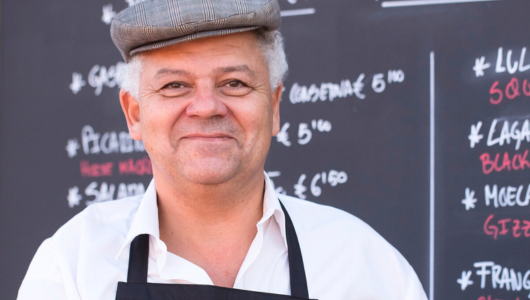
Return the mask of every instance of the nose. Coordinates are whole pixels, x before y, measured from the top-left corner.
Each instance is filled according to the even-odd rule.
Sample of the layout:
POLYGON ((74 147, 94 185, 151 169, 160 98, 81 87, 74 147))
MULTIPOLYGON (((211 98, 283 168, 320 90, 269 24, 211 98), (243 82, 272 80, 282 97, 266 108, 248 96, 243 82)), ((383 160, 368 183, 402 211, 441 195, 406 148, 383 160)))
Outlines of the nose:
POLYGON ((199 117, 204 118, 219 117, 223 117, 227 115, 228 110, 224 103, 223 103, 218 95, 216 95, 214 86, 203 86, 205 85, 196 87, 196 91, 195 96, 191 102, 186 109, 186 115, 190 117, 199 117))

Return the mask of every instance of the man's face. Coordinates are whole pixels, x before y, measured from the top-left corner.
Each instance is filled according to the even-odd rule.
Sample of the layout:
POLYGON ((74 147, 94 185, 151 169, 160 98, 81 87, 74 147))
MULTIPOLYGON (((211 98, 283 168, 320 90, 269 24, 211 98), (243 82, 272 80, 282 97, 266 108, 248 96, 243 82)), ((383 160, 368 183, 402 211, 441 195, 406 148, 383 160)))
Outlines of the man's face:
MULTIPOLYGON (((201 184, 218 184, 234 179, 254 176, 262 172, 271 139, 279 130, 279 104, 282 85, 273 91, 270 86, 268 67, 260 51, 255 35, 249 32, 192 41, 148 52, 142 55, 142 69, 140 77, 140 99, 137 103, 130 101, 128 108, 124 107, 131 135, 135 139, 142 139, 152 161, 155 177, 158 173, 170 182, 184 180, 201 184)), ((122 92, 122 104, 127 96, 122 92)))

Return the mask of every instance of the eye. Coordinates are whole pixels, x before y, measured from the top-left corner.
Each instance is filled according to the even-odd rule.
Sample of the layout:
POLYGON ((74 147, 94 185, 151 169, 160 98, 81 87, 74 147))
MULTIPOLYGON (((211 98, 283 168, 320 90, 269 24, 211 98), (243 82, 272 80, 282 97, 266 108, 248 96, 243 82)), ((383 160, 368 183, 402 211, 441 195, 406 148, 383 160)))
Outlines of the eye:
POLYGON ((221 84, 220 89, 222 93, 228 96, 236 96, 234 97, 244 96, 248 94, 252 91, 252 88, 248 85, 242 81, 236 79, 232 79, 221 84))
POLYGON ((174 97, 181 96, 185 94, 190 91, 189 87, 183 83, 181 82, 171 82, 166 84, 160 88, 159 92, 164 96, 169 97, 174 97))
POLYGON ((173 82, 169 83, 163 86, 162 89, 168 89, 166 88, 175 89, 179 89, 184 87, 185 86, 181 83, 177 82, 173 82))
POLYGON ((247 87, 247 85, 242 82, 238 80, 233 80, 227 83, 228 88, 229 87, 232 88, 236 88, 247 87))

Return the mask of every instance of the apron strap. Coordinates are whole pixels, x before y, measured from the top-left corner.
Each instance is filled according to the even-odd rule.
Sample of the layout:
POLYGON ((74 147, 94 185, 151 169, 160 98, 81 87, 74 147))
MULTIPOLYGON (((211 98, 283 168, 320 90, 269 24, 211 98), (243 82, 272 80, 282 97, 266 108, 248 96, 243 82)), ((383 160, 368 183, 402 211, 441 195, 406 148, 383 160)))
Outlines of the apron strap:
POLYGON ((305 269, 300 247, 295 229, 291 219, 287 211, 281 201, 279 201, 285 216, 285 222, 286 236, 288 248, 288 255, 290 276, 291 296, 305 299, 309 298, 305 269))
MULTIPOLYGON (((286 209, 280 201, 280 204, 285 216, 285 222, 286 236, 288 248, 288 254, 291 292, 291 296, 302 298, 309 299, 307 283, 304 265, 300 247, 295 229, 291 219, 286 209)), ((135 237, 131 244, 130 248, 129 267, 127 281, 129 283, 147 283, 149 248, 149 234, 142 234, 135 237)))
POLYGON ((131 244, 130 249, 129 266, 127 280, 128 283, 147 283, 148 268, 149 248, 149 234, 142 234, 135 237, 131 244))

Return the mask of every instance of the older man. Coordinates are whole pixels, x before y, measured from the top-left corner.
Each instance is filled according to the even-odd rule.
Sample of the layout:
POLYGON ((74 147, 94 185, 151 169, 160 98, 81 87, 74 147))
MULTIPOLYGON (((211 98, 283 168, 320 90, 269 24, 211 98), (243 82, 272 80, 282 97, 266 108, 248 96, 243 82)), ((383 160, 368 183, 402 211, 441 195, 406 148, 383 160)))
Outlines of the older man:
POLYGON ((371 299, 427 299, 416 275, 404 258, 366 224, 345 212, 286 196, 277 195, 263 170, 272 137, 279 132, 279 109, 283 78, 287 69, 281 35, 277 30, 280 23, 280 10, 277 1, 210 0, 152 0, 142 2, 123 11, 114 19, 111 30, 113 39, 128 64, 122 78, 121 103, 132 139, 143 141, 152 162, 154 178, 144 196, 93 205, 72 219, 40 247, 21 286, 18 299, 371 299))

